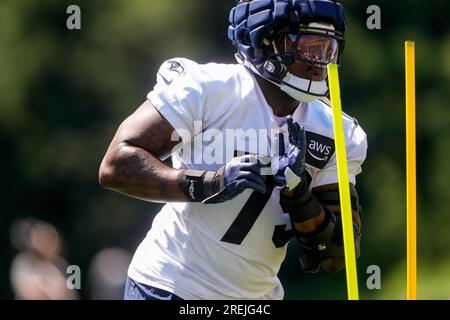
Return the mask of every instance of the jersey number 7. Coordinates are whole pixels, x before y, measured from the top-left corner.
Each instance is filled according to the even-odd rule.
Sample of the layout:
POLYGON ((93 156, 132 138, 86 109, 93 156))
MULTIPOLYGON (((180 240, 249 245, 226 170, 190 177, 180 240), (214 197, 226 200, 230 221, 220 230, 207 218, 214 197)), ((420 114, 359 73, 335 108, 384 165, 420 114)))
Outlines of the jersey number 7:
MULTIPOLYGON (((237 216, 235 220, 221 240, 225 242, 240 245, 248 234, 271 197, 274 187, 268 188, 267 192, 263 194, 258 192, 253 192, 244 206, 237 216)), ((272 240, 276 248, 282 248, 287 244, 294 235, 293 230, 286 230, 287 225, 276 225, 272 236, 272 240)))

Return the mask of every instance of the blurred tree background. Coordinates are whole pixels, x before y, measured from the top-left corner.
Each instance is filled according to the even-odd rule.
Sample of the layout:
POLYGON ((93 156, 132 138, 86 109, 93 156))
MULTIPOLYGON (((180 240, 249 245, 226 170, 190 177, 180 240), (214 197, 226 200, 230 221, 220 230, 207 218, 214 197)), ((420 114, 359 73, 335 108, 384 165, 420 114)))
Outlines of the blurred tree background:
MULTIPOLYGON (((64 244, 62 253, 69 264, 80 265, 82 272, 81 298, 92 298, 87 270, 95 253, 106 247, 119 247, 132 254, 147 232, 160 205, 142 202, 100 189, 97 179, 99 164, 118 125, 144 101, 147 92, 153 87, 158 66, 168 58, 179 56, 202 62, 212 61, 234 63, 234 49, 226 37, 228 13, 235 0, 187 0, 97 0, 93 1, 31 0, 2 0, 0 5, 0 161, 2 174, 0 210, 0 298, 11 300, 10 265, 19 250, 11 245, 13 220, 31 217, 49 222, 59 230, 64 244), (81 8, 82 30, 69 31, 66 27, 66 8, 75 3, 81 8)), ((350 27, 341 70, 341 78, 345 111, 356 117, 369 136, 368 157, 357 185, 361 197, 363 223, 362 256, 358 261, 361 295, 363 299, 402 299, 406 298, 405 139, 403 40, 415 40, 417 49, 418 185, 418 297, 422 299, 450 299, 449 203, 450 195, 446 185, 450 178, 449 164, 450 114, 447 110, 450 74, 450 39, 448 15, 450 2, 445 0, 402 0, 392 1, 342 0, 347 12, 350 27), (366 288, 366 268, 371 265, 379 265, 382 272, 382 289, 371 291, 366 288), (382 30, 366 29, 367 7, 373 4, 380 6, 382 13, 382 30)), ((345 273, 306 275, 301 273, 298 262, 297 244, 292 243, 280 274, 288 299, 346 299, 345 273)))

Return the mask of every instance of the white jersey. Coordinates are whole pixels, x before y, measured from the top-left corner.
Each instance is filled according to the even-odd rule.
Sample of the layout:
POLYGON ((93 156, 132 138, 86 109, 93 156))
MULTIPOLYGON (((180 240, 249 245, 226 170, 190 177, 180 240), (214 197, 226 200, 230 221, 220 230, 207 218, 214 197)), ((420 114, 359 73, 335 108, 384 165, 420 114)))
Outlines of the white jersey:
MULTIPOLYGON (((283 299, 284 291, 277 275, 286 253, 287 244, 293 235, 288 214, 284 213, 279 204, 279 192, 276 188, 265 194, 247 190, 228 202, 207 205, 200 203, 167 203, 157 215, 147 236, 138 248, 128 271, 129 277, 138 282, 168 291, 185 299, 283 299)), ((148 95, 149 100, 178 132, 182 139, 181 147, 172 156, 175 168, 202 170, 215 170, 235 156, 247 153, 271 156, 275 154, 272 132, 281 132, 287 135, 285 120, 275 117, 271 108, 267 103, 252 73, 240 65, 211 64, 201 65, 189 60, 177 58, 166 62, 160 67, 156 86, 148 95)), ((308 144, 306 168, 312 179, 310 188, 338 182, 331 108, 322 101, 306 104, 301 104, 294 115, 294 120, 306 128, 308 144)), ((356 184, 355 178, 361 171, 361 166, 366 156, 367 143, 366 135, 355 119, 344 115, 343 119, 346 139, 350 183, 356 184)))

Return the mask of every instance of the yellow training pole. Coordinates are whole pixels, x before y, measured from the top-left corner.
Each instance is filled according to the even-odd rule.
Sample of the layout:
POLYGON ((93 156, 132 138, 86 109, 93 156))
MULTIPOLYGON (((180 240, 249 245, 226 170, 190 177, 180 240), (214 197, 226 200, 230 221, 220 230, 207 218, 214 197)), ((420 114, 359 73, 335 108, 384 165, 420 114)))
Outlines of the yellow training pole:
POLYGON ((406 135, 407 179, 406 183, 407 193, 407 300, 416 300, 417 286, 417 265, 416 212, 416 130, 415 97, 415 43, 410 41, 405 42, 406 72, 406 135))
POLYGON ((348 297, 349 300, 359 300, 356 259, 354 239, 352 211, 350 197, 350 190, 348 174, 346 147, 343 124, 340 92, 338 68, 337 64, 328 64, 328 70, 329 84, 333 113, 334 131, 337 157, 337 161, 339 184, 340 201, 343 229, 346 270, 348 297))

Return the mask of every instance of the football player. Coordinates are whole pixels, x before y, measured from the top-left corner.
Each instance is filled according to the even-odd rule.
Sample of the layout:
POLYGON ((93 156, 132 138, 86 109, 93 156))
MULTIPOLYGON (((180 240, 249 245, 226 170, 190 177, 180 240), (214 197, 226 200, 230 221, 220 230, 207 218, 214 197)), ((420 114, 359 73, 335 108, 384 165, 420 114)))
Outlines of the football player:
MULTIPOLYGON (((344 36, 347 26, 343 6, 335 1, 323 0, 242 0, 231 10, 228 36, 237 50, 237 64, 200 64, 184 58, 174 58, 163 63, 157 74, 157 83, 141 107, 121 124, 101 164, 99 176, 102 187, 145 201, 167 203, 154 219, 151 229, 138 248, 129 269, 124 299, 283 299, 284 291, 277 274, 285 257, 288 242, 293 238, 299 240, 303 251, 299 256, 304 272, 317 272, 321 267, 333 273, 344 267, 344 254, 332 117, 332 110, 328 102, 327 63, 339 63, 344 47, 344 36), (162 161, 171 156, 173 167, 167 165, 162 161)), ((366 156, 367 143, 366 135, 355 119, 344 114, 343 119, 346 139, 356 247, 358 256, 361 230, 356 180, 366 156)))

